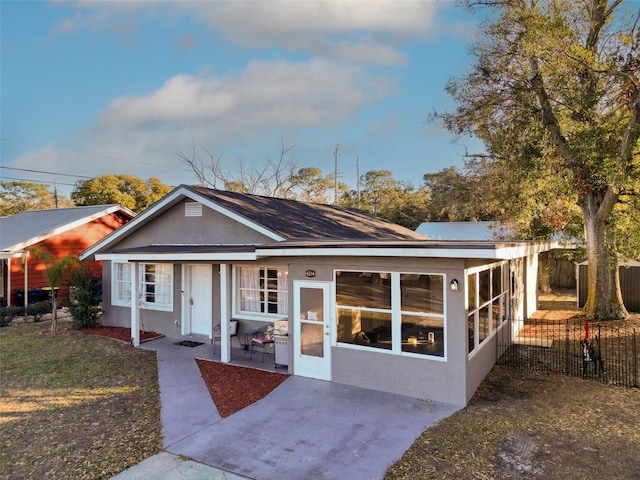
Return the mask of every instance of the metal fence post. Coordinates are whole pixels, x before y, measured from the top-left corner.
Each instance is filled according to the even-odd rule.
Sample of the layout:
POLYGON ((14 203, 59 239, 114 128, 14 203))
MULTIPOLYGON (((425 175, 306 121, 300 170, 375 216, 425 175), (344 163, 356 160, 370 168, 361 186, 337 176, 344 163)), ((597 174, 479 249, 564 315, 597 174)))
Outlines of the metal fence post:
POLYGON ((570 334, 569 321, 567 318, 566 322, 565 335, 565 372, 568 376, 570 373, 570 334))
POLYGON ((633 356, 632 354, 633 360, 633 371, 634 379, 633 386, 637 388, 640 386, 638 382, 638 363, 637 340, 636 331, 637 330, 633 329, 632 336, 632 346, 633 356))

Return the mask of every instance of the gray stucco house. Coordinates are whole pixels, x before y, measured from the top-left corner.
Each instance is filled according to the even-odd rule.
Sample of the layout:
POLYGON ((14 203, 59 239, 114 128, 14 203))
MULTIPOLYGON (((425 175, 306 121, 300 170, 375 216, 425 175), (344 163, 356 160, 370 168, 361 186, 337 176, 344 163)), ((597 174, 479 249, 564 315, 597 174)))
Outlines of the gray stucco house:
POLYGON ((465 241, 434 241, 412 231, 357 210, 182 185, 135 218, 82 253, 81 258, 103 260, 104 324, 131 327, 134 345, 139 344, 138 328, 156 331, 173 338, 200 337, 211 340, 220 324, 222 362, 231 361, 230 319, 238 320, 241 331, 288 320, 287 369, 293 374, 465 406, 497 359, 496 333, 504 328, 512 339, 526 317, 536 309, 537 257, 548 245, 532 242, 465 241))

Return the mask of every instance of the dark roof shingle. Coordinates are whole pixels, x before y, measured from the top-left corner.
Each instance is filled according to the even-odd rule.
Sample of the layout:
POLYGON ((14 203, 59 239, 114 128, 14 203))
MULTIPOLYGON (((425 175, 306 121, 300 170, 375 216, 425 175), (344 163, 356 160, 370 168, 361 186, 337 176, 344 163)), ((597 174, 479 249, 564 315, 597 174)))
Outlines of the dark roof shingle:
POLYGON ((301 202, 299 201, 219 190, 215 190, 189 185, 188 188, 209 199, 213 202, 289 240, 329 239, 378 240, 424 239, 423 235, 418 234, 411 230, 359 210, 327 205, 301 202))

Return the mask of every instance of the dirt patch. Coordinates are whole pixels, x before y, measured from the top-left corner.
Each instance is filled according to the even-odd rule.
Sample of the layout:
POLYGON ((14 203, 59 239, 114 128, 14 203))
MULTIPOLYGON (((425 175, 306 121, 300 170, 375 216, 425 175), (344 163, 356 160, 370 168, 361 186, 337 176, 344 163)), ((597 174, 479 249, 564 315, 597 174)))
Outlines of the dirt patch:
MULTIPOLYGON (((639 479, 640 425, 640 389, 619 387, 560 374, 549 374, 497 366, 480 385, 468 406, 424 432, 398 462, 388 470, 385 479, 499 479, 553 479, 594 478, 639 479)), ((583 317, 580 310, 566 307, 569 300, 562 293, 546 299, 554 310, 536 312, 525 334, 534 336, 548 330, 547 322, 583 317)), ((632 314, 624 321, 601 322, 634 329, 640 327, 640 314, 632 314)), ((565 339, 566 333, 562 328, 557 337, 565 339)), ((582 330, 577 331, 572 340, 578 340, 582 330)))
POLYGON ((224 418, 262 399, 288 378, 287 374, 265 371, 253 368, 225 364, 218 362, 200 359, 196 359, 205 383, 220 414, 224 418))

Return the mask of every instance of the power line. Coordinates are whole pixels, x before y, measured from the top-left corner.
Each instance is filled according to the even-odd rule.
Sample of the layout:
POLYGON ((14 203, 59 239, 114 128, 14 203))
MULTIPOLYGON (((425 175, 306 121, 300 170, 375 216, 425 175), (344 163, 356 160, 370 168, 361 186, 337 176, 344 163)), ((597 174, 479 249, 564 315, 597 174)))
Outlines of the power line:
POLYGON ((21 178, 9 177, 2 177, 2 180, 10 180, 26 182, 34 183, 38 183, 42 184, 51 185, 54 183, 56 183, 59 185, 71 186, 75 186, 75 184, 65 183, 59 182, 54 182, 38 180, 34 180, 21 178))
POLYGON ((17 171, 21 171, 33 173, 43 174, 56 175, 75 178, 82 178, 89 179, 94 178, 89 176, 75 175, 67 174, 58 172, 42 171, 43 170, 28 169, 13 167, 0 166, 1 169, 4 169, 17 171))

